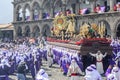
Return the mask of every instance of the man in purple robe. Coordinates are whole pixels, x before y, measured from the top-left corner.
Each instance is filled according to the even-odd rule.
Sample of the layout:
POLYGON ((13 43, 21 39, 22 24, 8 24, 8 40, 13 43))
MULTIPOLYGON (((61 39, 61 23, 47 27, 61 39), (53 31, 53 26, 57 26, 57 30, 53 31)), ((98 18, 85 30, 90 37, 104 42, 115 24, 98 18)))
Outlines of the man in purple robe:
POLYGON ((37 72, 40 68, 42 63, 41 62, 42 59, 41 58, 40 54, 38 53, 37 52, 36 57, 35 63, 36 69, 37 72))
POLYGON ((115 59, 116 63, 116 64, 120 69, 120 52, 118 52, 115 59))
POLYGON ((76 61, 78 65, 82 72, 83 70, 83 65, 81 57, 80 52, 79 52, 72 58, 76 60, 74 61, 76 61))
POLYGON ((110 64, 107 70, 106 69, 105 75, 106 77, 111 73, 113 66, 111 65, 110 64))
POLYGON ((114 54, 115 52, 117 54, 118 49, 117 51, 118 45, 118 44, 117 40, 113 40, 110 45, 113 47, 114 54))
POLYGON ((30 67, 29 71, 30 70, 33 80, 35 79, 35 75, 36 73, 34 63, 34 59, 35 58, 31 57, 30 62, 29 69, 30 67))
POLYGON ((10 65, 9 64, 4 61, 6 60, 2 60, 0 66, 0 80, 9 80, 8 76, 9 74, 10 65))
POLYGON ((68 70, 70 63, 69 65, 70 62, 68 57, 66 56, 68 55, 64 55, 61 59, 60 62, 60 66, 63 71, 63 75, 67 75, 68 70))

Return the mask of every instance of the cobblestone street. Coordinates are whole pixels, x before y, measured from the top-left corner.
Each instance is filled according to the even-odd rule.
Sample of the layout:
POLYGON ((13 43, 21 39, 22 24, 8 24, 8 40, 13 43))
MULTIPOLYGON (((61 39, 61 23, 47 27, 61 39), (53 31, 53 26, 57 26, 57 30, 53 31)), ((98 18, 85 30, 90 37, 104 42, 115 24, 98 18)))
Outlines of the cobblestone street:
MULTIPOLYGON (((69 78, 65 76, 63 76, 61 71, 59 67, 59 65, 54 64, 52 68, 50 68, 47 66, 47 62, 44 61, 43 64, 42 68, 45 69, 46 72, 48 73, 49 77, 50 80, 64 80, 62 79, 67 80, 69 80, 69 78)), ((17 80, 16 74, 12 75, 9 76, 11 80, 17 80)), ((27 80, 32 80, 32 78, 29 72, 27 75, 27 80)))
MULTIPOLYGON (((48 73, 49 77, 50 80, 69 80, 69 77, 65 76, 63 76, 63 75, 60 68, 59 69, 59 65, 54 64, 52 68, 48 68, 47 64, 48 63, 44 61, 43 64, 42 68, 45 69, 46 72, 48 73)), ((17 80, 17 78, 15 74, 13 75, 11 75, 9 76, 11 80, 17 80)), ((32 78, 29 72, 27 75, 27 80, 32 80, 32 78)), ((80 77, 80 80, 84 80, 82 78, 84 77, 80 77)), ((105 78, 102 79, 105 80, 105 78)))

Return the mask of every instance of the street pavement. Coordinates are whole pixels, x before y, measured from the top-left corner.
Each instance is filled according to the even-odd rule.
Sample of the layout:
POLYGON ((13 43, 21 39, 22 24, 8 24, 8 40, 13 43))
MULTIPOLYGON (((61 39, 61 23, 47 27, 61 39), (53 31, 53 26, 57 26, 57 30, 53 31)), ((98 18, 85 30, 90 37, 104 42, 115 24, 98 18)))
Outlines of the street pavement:
MULTIPOLYGON (((71 80, 68 78, 71 78, 63 75, 61 70, 59 66, 60 65, 54 64, 53 65, 50 69, 47 65, 47 62, 45 61, 43 61, 43 65, 42 68, 47 72, 49 76, 49 80, 71 80)), ((9 78, 12 80, 17 80, 16 73, 14 75, 10 75, 9 78)), ((29 72, 27 75, 27 80, 33 80, 29 72)), ((83 76, 80 76, 80 80, 83 80, 83 76)), ((103 79, 104 80, 105 80, 104 76, 103 79)))

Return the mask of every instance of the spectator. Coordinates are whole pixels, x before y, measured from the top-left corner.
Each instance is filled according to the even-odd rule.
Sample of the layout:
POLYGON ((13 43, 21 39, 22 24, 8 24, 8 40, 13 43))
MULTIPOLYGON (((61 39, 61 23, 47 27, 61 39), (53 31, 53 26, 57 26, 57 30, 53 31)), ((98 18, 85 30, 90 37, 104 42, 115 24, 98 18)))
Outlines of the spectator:
POLYGON ((113 9, 115 10, 113 11, 117 11, 117 6, 115 4, 113 9))
POLYGON ((117 11, 120 11, 120 3, 118 3, 117 5, 116 3, 117 11))
POLYGON ((101 12, 100 11, 100 5, 98 3, 97 6, 96 6, 94 11, 97 13, 101 12))
POLYGON ((9 78, 8 78, 10 66, 7 62, 8 61, 2 60, 0 64, 0 80, 9 80, 9 78))
POLYGON ((18 80, 26 80, 26 79, 25 75, 28 68, 25 62, 20 62, 17 69, 17 76, 18 80))

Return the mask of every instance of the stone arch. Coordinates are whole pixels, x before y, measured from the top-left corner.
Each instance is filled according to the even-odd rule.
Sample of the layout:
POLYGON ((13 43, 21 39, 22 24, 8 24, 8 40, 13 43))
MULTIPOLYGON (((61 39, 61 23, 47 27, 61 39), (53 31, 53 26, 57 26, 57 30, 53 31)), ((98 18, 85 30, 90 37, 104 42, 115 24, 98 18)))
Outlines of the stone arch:
POLYGON ((36 25, 33 30, 33 37, 37 37, 36 38, 40 36, 40 30, 39 26, 36 25))
POLYGON ((43 1, 41 6, 44 8, 45 6, 49 1, 47 0, 45 0, 43 1))
POLYGON ((60 11, 62 11, 62 1, 61 0, 57 0, 54 2, 55 12, 56 13, 60 11))
POLYGON ((113 24, 114 29, 113 29, 115 33, 115 37, 119 37, 120 39, 120 18, 116 20, 114 26, 113 24))
POLYGON ((41 0, 37 1, 39 0, 33 0, 33 2, 31 4, 32 10, 35 3, 38 3, 40 7, 42 7, 40 6, 44 3, 42 2, 47 0, 45 0, 41 1, 43 0, 39 1, 41 0))
POLYGON ((51 6, 50 7, 50 2, 48 1, 47 0, 45 4, 44 2, 43 8, 47 11, 49 11, 49 10, 51 6))
POLYGON ((16 31, 18 37, 22 37, 22 28, 19 26, 16 31))
POLYGON ((23 8, 23 11, 25 11, 25 21, 29 21, 30 19, 30 9, 31 9, 29 4, 28 3, 26 4, 25 5, 23 8))
POLYGON ((105 36, 109 35, 110 37, 111 33, 111 28, 109 23, 105 20, 102 20, 98 21, 98 27, 99 25, 99 24, 103 23, 105 26, 105 36))
POLYGON ((30 27, 28 26, 26 26, 24 30, 24 37, 30 37, 30 32, 31 34, 30 30, 30 27))
POLYGON ((33 18, 34 20, 38 20, 39 19, 40 9, 41 8, 39 3, 35 1, 32 5, 33 14, 33 18))
POLYGON ((76 13, 76 3, 78 3, 78 0, 73 0, 75 1, 72 0, 68 0, 66 10, 69 9, 72 13, 76 13))
POLYGON ((42 32, 42 36, 47 37, 51 36, 51 29, 49 25, 47 24, 43 25, 43 26, 41 34, 42 32))
POLYGON ((23 11, 21 6, 19 4, 16 8, 16 15, 17 13, 16 18, 17 21, 21 21, 23 16, 22 10, 23 11))
POLYGON ((116 37, 120 38, 120 22, 119 24, 116 31, 116 37))
POLYGON ((42 4, 43 10, 43 14, 42 18, 46 18, 50 17, 50 13, 51 7, 50 1, 43 2, 43 6, 42 4))
POLYGON ((23 7, 21 5, 17 5, 15 9, 18 10, 23 7))

